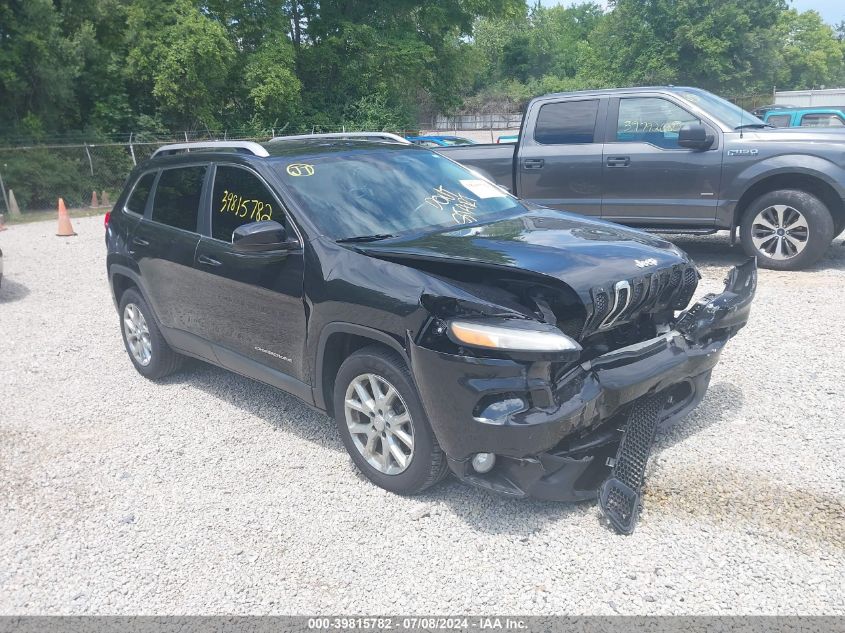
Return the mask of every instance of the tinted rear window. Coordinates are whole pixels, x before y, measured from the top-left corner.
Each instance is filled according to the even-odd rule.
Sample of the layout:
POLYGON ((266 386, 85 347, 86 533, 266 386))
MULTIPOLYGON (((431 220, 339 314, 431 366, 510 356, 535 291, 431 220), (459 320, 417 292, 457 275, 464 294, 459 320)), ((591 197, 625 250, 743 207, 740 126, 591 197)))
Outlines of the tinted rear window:
POLYGON ((544 104, 540 109, 535 127, 534 138, 538 143, 547 144, 576 144, 593 143, 599 100, 591 100, 544 104))
POLYGON ((202 166, 169 169, 162 171, 155 193, 152 214, 153 220, 181 229, 196 232, 198 211, 204 177, 207 168, 202 166))
POLYGON ((155 177, 155 172, 143 175, 137 182, 125 205, 126 209, 139 215, 143 215, 146 207, 147 202, 155 177))

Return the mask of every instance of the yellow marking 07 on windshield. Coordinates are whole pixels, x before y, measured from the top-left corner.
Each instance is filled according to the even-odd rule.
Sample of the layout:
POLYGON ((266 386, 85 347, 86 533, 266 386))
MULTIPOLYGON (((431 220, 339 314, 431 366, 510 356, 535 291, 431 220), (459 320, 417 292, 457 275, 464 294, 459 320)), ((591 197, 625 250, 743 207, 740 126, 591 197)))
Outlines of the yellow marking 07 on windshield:
POLYGON ((314 166, 310 164, 300 163, 294 163, 287 166, 286 170, 288 174, 295 177, 302 176, 310 176, 314 174, 314 166))

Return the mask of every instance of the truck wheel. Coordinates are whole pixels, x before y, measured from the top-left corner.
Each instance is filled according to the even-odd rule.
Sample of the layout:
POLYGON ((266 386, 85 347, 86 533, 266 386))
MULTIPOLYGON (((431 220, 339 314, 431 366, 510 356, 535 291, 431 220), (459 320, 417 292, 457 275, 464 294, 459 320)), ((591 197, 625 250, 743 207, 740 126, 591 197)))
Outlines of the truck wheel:
POLYGON ((335 419, 343 442, 354 463, 367 478, 378 486, 398 494, 411 495, 421 492, 441 480, 447 473, 447 461, 431 429, 407 366, 398 355, 379 346, 369 346, 356 352, 344 361, 339 370, 335 382, 333 399, 335 419))
POLYGON ((138 372, 147 378, 156 379, 165 377, 178 369, 183 358, 172 350, 162 336, 152 312, 143 297, 135 289, 131 288, 124 292, 121 298, 119 311, 121 318, 121 330, 125 347, 131 361, 138 372))
POLYGON ((757 258, 759 266, 777 270, 797 270, 812 265, 822 257, 834 237, 834 225, 832 216, 825 204, 812 194, 798 190, 777 190, 763 195, 753 202, 744 214, 741 224, 741 240, 745 252, 757 258))

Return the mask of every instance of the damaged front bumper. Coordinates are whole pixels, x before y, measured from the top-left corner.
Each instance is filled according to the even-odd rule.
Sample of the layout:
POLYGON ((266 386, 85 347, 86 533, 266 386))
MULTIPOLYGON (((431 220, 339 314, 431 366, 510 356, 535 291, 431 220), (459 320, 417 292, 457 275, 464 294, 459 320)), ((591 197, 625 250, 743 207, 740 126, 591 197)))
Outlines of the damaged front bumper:
POLYGON ((627 410, 637 400, 649 394, 663 393, 666 403, 660 418, 664 426, 684 416, 702 400, 724 344, 747 322, 756 286, 756 264, 753 259, 729 271, 724 293, 706 296, 676 319, 672 330, 656 338, 610 352, 554 375, 554 363, 460 356, 411 345, 411 360, 415 379, 433 429, 454 473, 463 480, 510 496, 569 501, 591 499, 609 472, 608 459, 614 457, 625 426, 627 410), (482 475, 471 466, 472 457, 480 452, 496 454, 495 467, 482 475))

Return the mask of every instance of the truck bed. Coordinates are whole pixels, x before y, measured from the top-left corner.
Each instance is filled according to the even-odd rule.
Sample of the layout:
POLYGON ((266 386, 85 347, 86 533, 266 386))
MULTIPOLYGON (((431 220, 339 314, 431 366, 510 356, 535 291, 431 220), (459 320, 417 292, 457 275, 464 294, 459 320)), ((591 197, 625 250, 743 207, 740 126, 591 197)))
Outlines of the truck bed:
POLYGON ((443 147, 439 148, 435 151, 449 158, 475 170, 511 191, 514 192, 513 170, 513 160, 517 144, 476 144, 470 145, 443 147))

